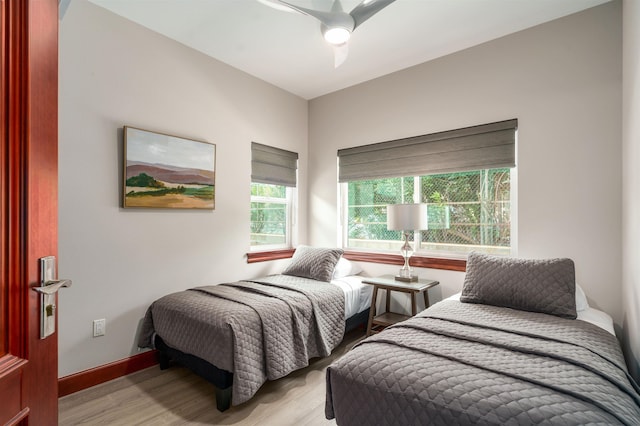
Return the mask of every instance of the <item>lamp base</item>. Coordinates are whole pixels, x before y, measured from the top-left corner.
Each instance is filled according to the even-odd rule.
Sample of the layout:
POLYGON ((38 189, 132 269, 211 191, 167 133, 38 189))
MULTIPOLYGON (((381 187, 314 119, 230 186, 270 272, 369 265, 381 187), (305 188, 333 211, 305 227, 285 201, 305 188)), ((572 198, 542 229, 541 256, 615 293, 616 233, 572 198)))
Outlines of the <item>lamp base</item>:
POLYGON ((405 276, 400 275, 396 275, 395 278, 396 281, 409 282, 416 282, 418 281, 418 277, 417 275, 405 276))

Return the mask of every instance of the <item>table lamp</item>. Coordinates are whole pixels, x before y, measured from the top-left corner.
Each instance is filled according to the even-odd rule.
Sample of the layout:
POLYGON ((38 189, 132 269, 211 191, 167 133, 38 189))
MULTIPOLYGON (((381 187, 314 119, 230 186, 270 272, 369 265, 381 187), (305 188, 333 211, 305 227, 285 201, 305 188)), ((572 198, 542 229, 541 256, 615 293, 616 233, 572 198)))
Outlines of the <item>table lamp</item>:
POLYGON ((409 259, 414 251, 408 240, 410 232, 421 230, 428 230, 427 204, 394 204, 392 205, 387 205, 387 229, 390 230, 402 231, 404 235, 404 244, 401 248, 401 253, 404 259, 404 264, 395 278, 397 281, 411 282, 418 280, 418 276, 414 275, 409 263, 409 259))

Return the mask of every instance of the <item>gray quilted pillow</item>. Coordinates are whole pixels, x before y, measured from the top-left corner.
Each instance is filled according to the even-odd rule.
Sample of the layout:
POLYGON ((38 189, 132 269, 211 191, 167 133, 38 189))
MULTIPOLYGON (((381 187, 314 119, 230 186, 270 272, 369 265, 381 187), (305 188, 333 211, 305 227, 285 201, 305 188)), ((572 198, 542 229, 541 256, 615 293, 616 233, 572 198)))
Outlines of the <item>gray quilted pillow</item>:
POLYGON ((570 259, 547 259, 537 260, 508 258, 493 256, 472 252, 468 256, 464 283, 460 301, 506 307, 527 311, 544 313, 572 319, 577 318, 575 296, 575 271, 574 262, 570 259))
POLYGON ((306 246, 298 246, 292 258, 291 264, 283 271, 283 275, 290 275, 308 278, 320 281, 329 282, 332 278, 333 273, 336 265, 343 253, 343 249, 327 248, 317 248, 306 246))

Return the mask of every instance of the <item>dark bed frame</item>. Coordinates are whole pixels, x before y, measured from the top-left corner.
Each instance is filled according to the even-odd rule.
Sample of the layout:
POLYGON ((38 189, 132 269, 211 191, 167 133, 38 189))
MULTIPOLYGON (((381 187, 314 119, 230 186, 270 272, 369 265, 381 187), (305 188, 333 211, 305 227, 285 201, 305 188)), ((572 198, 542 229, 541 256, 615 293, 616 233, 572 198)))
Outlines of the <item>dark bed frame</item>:
MULTIPOLYGON (((216 403, 217 409, 222 412, 230 408, 231 404, 232 395, 233 373, 220 369, 214 365, 200 358, 173 348, 169 346, 156 334, 154 341, 158 354, 159 363, 161 370, 165 370, 171 366, 172 361, 185 367, 206 380, 215 386, 216 403)), ((345 334, 360 326, 366 326, 369 315, 369 309, 365 310, 347 319, 345 325, 345 334)))

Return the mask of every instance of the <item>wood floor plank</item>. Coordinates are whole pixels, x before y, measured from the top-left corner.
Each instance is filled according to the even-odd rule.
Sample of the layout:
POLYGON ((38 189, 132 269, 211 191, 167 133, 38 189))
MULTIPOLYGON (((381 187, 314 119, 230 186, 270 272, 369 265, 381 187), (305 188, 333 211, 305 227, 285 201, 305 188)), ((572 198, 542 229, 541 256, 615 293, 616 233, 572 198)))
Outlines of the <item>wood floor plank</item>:
POLYGON ((318 426, 335 425, 335 421, 326 420, 324 415, 325 397, 325 371, 330 363, 344 354, 356 343, 364 337, 364 329, 359 329, 347 334, 344 340, 334 351, 330 357, 312 360, 309 366, 278 380, 266 382, 251 400, 222 413, 217 411, 213 386, 187 369, 177 366, 163 371, 157 366, 63 397, 59 399, 59 424, 63 426, 88 425, 209 425, 278 426, 295 425, 318 426))

